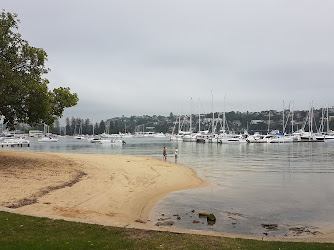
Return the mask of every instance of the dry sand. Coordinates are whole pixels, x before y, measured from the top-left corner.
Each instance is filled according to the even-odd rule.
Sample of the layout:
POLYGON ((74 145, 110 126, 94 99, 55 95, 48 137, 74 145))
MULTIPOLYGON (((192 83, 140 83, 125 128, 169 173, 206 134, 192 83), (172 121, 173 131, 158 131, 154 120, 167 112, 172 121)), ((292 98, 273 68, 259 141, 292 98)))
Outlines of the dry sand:
MULTIPOLYGON (((183 166, 149 158, 132 156, 84 154, 43 153, 15 151, 0 151, 0 210, 25 214, 107 225, 171 231, 244 238, 263 239, 262 237, 213 232, 207 232, 166 227, 155 227, 147 220, 150 211, 156 203, 170 192, 181 190, 204 187, 210 184, 200 179, 192 169, 183 166)), ((264 240, 307 241, 334 242, 334 232, 330 230, 327 234, 304 238, 300 237, 292 238, 265 237, 264 240)))
POLYGON ((169 193, 175 191, 200 187, 208 184, 200 179, 193 170, 183 166, 149 158, 131 156, 83 154, 40 153, 32 152, 0 151, 0 206, 11 208, 21 211, 48 215, 52 215, 106 222, 114 222, 132 224, 139 220, 146 222, 150 211, 157 202, 169 193))

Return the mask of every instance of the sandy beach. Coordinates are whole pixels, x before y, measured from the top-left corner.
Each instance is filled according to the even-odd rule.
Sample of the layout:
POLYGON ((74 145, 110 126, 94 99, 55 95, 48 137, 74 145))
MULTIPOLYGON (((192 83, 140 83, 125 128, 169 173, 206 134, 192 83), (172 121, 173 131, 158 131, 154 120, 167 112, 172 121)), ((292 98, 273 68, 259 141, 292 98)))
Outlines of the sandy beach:
POLYGON ((201 187, 209 184, 199 178, 194 171, 187 167, 149 158, 131 156, 84 154, 39 153, 8 151, 0 151, 0 206, 10 208, 21 211, 41 214, 93 220, 99 222, 113 222, 129 224, 138 223, 138 221, 146 222, 150 211, 157 202, 170 192, 201 187))
MULTIPOLYGON (((156 203, 170 192, 188 189, 204 187, 210 184, 200 179, 192 169, 184 166, 166 162, 161 160, 144 157, 114 155, 45 153, 14 151, 0 151, 0 210, 53 218, 62 218, 70 220, 116 226, 124 226, 147 229, 158 229, 148 219, 148 215, 156 203)), ((159 227, 159 230, 166 230, 170 231, 257 239, 263 239, 263 237, 191 230, 187 230, 170 227, 159 227)), ((334 231, 321 235, 304 238, 276 238, 266 237, 265 240, 274 240, 334 242, 334 231)))

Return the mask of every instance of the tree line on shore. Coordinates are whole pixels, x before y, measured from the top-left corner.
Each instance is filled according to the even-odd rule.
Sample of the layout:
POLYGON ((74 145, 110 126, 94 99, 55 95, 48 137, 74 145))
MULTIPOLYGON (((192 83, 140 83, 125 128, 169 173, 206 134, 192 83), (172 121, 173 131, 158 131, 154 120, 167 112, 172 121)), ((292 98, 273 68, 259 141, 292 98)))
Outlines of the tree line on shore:
MULTIPOLYGON (((183 131, 188 131, 190 128, 190 116, 186 115, 179 117, 170 112, 170 116, 152 115, 154 116, 143 115, 145 116, 115 117, 97 122, 93 122, 88 118, 83 119, 74 117, 65 119, 65 126, 61 126, 58 120, 50 129, 50 131, 57 134, 76 135, 78 134, 89 135, 105 133, 114 134, 123 133, 148 132, 178 133, 179 121, 181 122, 183 131)), ((272 110, 271 111, 251 112, 226 112, 226 122, 225 126, 226 130, 232 131, 238 133, 247 130, 251 133, 258 132, 266 133, 268 130, 277 130, 282 131, 283 125, 283 112, 272 110)), ((301 129, 304 125, 307 119, 309 111, 305 110, 301 111, 294 111, 294 125, 292 129, 290 110, 284 112, 287 133, 301 129)), ((197 132, 199 120, 201 122, 201 130, 211 130, 213 113, 211 113, 201 115, 200 120, 198 115, 192 115, 192 130, 197 132)), ((327 117, 322 115, 323 109, 316 109, 314 113, 313 127, 317 130, 322 124, 323 131, 327 131, 327 117)), ((216 125, 218 122, 217 131, 223 126, 223 113, 216 112, 214 115, 216 125)), ((334 109, 330 109, 328 126, 329 124, 329 129, 334 130, 334 119, 332 119, 334 114, 334 109)), ((43 126, 37 126, 33 128, 43 130, 43 126)), ((309 128, 306 125, 306 130, 309 128)))

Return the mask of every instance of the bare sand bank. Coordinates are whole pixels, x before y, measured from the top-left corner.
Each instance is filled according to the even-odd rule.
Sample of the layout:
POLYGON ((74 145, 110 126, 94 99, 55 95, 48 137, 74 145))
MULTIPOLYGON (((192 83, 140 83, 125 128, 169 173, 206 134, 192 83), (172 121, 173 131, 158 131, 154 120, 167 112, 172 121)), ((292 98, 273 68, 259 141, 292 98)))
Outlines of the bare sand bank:
MULTIPOLYGON (((154 227, 152 223, 146 223, 150 211, 156 203, 170 192, 208 186, 208 183, 200 179, 192 169, 179 165, 169 163, 159 160, 144 157, 113 155, 74 154, 26 152, 15 151, 0 151, 0 210, 32 215, 56 218, 115 226, 125 226, 146 229, 163 230, 201 234, 243 238, 264 239, 261 237, 213 232, 207 232, 166 227, 154 227)), ((306 241, 334 242, 334 231, 329 233, 306 238, 275 238, 265 237, 264 240, 306 241)))
POLYGON ((79 154, 42 153, 33 152, 0 151, 0 206, 11 208, 22 211, 51 215, 85 219, 106 222, 110 221, 131 224, 138 220, 146 221, 149 213, 153 206, 162 198, 169 193, 175 191, 200 187, 209 185, 199 178, 194 171, 186 167, 149 158, 130 156, 79 154))

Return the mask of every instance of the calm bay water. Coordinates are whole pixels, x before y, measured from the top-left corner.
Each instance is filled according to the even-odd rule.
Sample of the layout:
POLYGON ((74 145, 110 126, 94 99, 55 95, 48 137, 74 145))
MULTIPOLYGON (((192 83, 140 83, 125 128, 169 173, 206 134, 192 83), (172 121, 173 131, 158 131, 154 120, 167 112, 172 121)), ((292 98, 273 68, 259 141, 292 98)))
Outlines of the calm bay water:
POLYGON ((200 177, 209 181, 212 185, 206 188, 182 191, 170 194, 156 205, 150 216, 150 220, 155 223, 159 218, 173 220, 176 227, 257 235, 269 234, 279 236, 296 234, 291 228, 296 227, 307 227, 303 235, 309 235, 308 231, 313 232, 324 232, 329 228, 333 228, 334 215, 333 211, 334 207, 334 142, 316 143, 257 144, 204 144, 180 142, 171 142, 166 138, 125 138, 127 145, 97 145, 85 141, 66 138, 61 138, 58 143, 38 143, 32 138, 30 148, 17 148, 13 150, 21 150, 49 152, 139 155, 162 159, 162 147, 166 145, 168 154, 168 161, 174 162, 174 151, 177 146, 179 150, 178 163, 194 168, 200 177), (206 219, 198 218, 197 212, 202 210, 214 213, 217 219, 215 225, 208 225, 206 219), (260 224, 278 224, 270 229, 260 224), (179 215, 181 219, 177 220, 175 215, 179 215), (193 219, 200 222, 193 224, 193 219), (195 209, 195 213, 190 212, 195 209))

